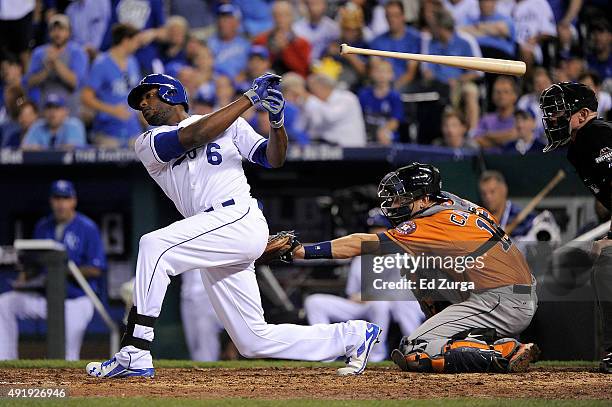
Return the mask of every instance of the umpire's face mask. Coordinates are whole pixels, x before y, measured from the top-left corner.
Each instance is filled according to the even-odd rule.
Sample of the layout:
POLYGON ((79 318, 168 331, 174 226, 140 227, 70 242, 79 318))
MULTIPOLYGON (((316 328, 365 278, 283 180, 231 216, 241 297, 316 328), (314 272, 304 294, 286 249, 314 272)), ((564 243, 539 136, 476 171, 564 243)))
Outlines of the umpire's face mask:
POLYGON ((562 91, 554 88, 544 91, 540 98, 540 105, 543 115, 542 120, 548 143, 542 152, 548 152, 568 143, 571 137, 571 128, 570 124, 571 114, 571 110, 565 101, 562 91))

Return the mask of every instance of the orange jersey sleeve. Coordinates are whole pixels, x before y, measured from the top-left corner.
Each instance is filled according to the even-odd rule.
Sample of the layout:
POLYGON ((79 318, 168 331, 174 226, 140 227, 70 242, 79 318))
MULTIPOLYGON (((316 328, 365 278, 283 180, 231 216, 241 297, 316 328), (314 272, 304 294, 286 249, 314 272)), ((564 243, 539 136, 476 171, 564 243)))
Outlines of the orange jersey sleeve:
MULTIPOLYGON (((414 219, 403 223, 393 229, 388 230, 384 235, 404 250, 413 255, 464 257, 473 255, 494 236, 495 232, 491 222, 473 213, 460 210, 451 209, 438 212, 430 216, 414 219)), ((456 275, 456 270, 444 270, 451 278, 472 281, 476 284, 476 289, 483 289, 515 284, 531 284, 531 274, 522 254, 509 239, 500 241, 492 245, 482 256, 478 267, 463 271, 460 276, 456 275)), ((484 209, 478 208, 482 215, 494 221, 492 216, 484 209)))

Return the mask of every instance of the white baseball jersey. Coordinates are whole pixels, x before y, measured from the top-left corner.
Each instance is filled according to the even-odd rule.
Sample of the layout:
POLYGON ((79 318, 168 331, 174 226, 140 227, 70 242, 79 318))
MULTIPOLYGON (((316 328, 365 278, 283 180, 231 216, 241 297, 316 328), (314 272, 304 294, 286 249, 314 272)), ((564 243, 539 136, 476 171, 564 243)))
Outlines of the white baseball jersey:
POLYGON ((556 36, 556 28, 555 19, 551 8, 549 4, 546 0, 522 0, 515 5, 512 14, 512 18, 515 23, 516 29, 516 38, 519 43, 524 43, 531 38, 543 34, 552 36, 556 36))
POLYGON ((216 204, 220 204, 230 199, 247 199, 251 198, 249 185, 242 167, 242 157, 252 162, 256 148, 267 140, 260 135, 243 119, 239 118, 215 140, 195 149, 189 151, 179 157, 164 161, 162 152, 158 150, 154 139, 163 133, 183 128, 204 116, 194 115, 173 126, 161 126, 144 133, 137 138, 135 145, 135 152, 151 176, 173 202, 180 213, 186 218, 202 212, 216 204))
MULTIPOLYGON (((177 131, 203 116, 193 116, 174 126, 160 126, 139 136, 135 145, 137 155, 151 176, 173 202, 185 218, 141 237, 136 268, 133 299, 138 314, 155 318, 159 316, 170 278, 183 273, 198 273, 211 305, 239 352, 246 357, 270 357, 283 359, 330 360, 357 350, 365 342, 368 325, 365 321, 349 321, 345 323, 311 326, 268 324, 265 320, 253 264, 265 249, 269 232, 267 223, 255 200, 251 198, 249 186, 242 168, 243 158, 267 167, 265 139, 256 133, 243 119, 239 118, 214 140, 186 153, 178 140, 177 131)), ((150 352, 127 344, 115 356, 118 363, 129 368, 151 368, 153 364, 150 352)), ((208 342, 218 327, 209 325, 201 329, 198 324, 213 322, 213 318, 196 318, 192 311, 197 308, 187 298, 183 298, 184 317, 188 326, 197 332, 206 331, 208 336, 186 335, 208 342)), ((133 337, 149 342, 154 339, 154 328, 135 323, 133 337)), ((213 358, 208 354, 200 357, 208 359, 213 358)))

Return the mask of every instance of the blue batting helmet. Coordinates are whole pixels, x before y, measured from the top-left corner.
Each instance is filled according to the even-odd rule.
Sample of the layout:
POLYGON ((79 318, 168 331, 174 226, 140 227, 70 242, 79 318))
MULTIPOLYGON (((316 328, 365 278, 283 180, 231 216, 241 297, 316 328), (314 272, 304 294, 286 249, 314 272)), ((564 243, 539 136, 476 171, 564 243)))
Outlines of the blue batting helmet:
POLYGON ((142 95, 151 89, 157 87, 158 89, 158 95, 162 101, 168 104, 175 105, 182 104, 184 107, 187 113, 189 109, 188 102, 188 97, 184 87, 180 81, 171 76, 162 74, 150 74, 143 78, 138 85, 131 90, 128 96, 128 103, 130 107, 136 110, 140 110, 139 105, 141 101, 142 95))

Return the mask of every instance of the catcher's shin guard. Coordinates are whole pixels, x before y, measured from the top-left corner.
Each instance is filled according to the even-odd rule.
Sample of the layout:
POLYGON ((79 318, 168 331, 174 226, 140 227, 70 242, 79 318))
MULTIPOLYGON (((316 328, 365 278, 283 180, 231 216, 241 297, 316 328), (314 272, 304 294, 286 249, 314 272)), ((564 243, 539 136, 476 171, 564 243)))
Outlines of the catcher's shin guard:
POLYGON ((503 373, 509 372, 512 358, 524 345, 512 338, 505 338, 494 341, 495 336, 495 330, 487 329, 472 329, 454 335, 442 348, 438 354, 432 356, 425 351, 427 343, 421 340, 411 341, 404 338, 400 344, 400 348, 393 351, 391 356, 394 362, 399 366, 401 370, 418 372, 457 373, 480 372, 503 373))
POLYGON ((150 351, 151 345, 151 341, 139 338, 133 336, 135 325, 147 326, 153 328, 157 318, 144 315, 137 314, 137 309, 134 305, 131 309, 127 319, 127 323, 126 330, 121 340, 121 347, 130 346, 130 345, 142 350, 150 351))
POLYGON ((403 371, 422 372, 449 373, 507 373, 509 370, 509 360, 503 357, 500 352, 492 349, 484 349, 477 347, 464 347, 450 349, 443 353, 432 357, 425 352, 418 351, 405 355, 397 349, 392 352, 392 359, 403 371))

